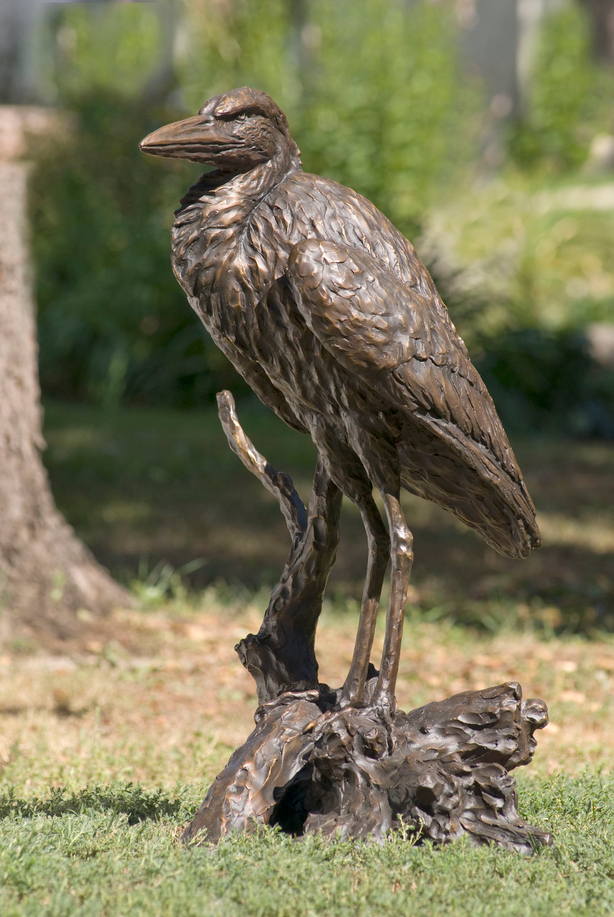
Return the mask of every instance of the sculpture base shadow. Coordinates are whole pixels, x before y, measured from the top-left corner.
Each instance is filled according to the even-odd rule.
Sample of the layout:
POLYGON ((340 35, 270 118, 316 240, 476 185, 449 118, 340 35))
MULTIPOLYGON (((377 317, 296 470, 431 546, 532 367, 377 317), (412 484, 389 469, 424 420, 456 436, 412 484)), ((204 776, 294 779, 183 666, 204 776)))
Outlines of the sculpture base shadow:
MULTIPOLYGON (((518 814, 515 782, 509 771, 530 761, 536 744, 533 733, 547 724, 547 706, 540 700, 523 701, 520 685, 512 682, 484 690, 465 693, 392 717, 372 707, 339 707, 338 693, 321 684, 318 690, 289 691, 256 710, 256 728, 217 777, 198 813, 181 837, 186 842, 200 835, 203 842, 215 843, 234 832, 249 831, 260 825, 278 825, 282 831, 298 836, 316 832, 331 837, 384 839, 390 831, 412 832, 412 836, 442 843, 466 835, 474 843, 492 842, 523 853, 531 853, 536 846, 552 843, 549 834, 525 824, 518 814)), ((368 684, 372 691, 376 680, 372 677, 368 684)))

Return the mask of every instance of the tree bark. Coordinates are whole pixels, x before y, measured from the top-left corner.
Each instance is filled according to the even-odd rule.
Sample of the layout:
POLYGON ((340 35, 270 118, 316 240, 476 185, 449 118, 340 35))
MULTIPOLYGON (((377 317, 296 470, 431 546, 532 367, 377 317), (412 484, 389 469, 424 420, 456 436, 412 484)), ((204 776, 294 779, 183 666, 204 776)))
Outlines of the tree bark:
POLYGON ((591 19, 593 50, 596 58, 610 64, 614 64, 614 0, 580 0, 580 4, 586 9, 591 19))
POLYGON ((32 109, 0 108, 0 124, 9 122, 11 128, 0 133, 11 142, 0 147, 0 326, 0 604, 2 628, 0 636, 5 640, 25 630, 37 636, 69 637, 84 626, 76 612, 85 610, 95 617, 129 602, 127 594, 97 563, 56 509, 40 454, 43 446, 37 364, 37 343, 27 235, 27 164, 17 159, 23 147, 15 132, 33 117, 32 109))

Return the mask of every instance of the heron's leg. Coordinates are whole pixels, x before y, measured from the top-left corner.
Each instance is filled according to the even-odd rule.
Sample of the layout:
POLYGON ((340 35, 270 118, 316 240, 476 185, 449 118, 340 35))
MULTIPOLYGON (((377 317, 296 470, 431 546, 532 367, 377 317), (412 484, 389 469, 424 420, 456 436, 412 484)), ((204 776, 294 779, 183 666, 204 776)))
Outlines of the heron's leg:
POLYGON ((406 524, 399 500, 399 488, 394 491, 382 491, 391 539, 391 574, 390 593, 386 621, 386 629, 381 666, 373 698, 373 705, 394 712, 395 704, 395 689, 399 666, 405 606, 413 557, 413 537, 406 524))
POLYGON ((357 501, 366 531, 368 544, 368 562, 358 628, 351 665, 342 690, 341 704, 357 704, 361 702, 366 680, 383 582, 389 560, 390 540, 372 495, 369 493, 357 501))

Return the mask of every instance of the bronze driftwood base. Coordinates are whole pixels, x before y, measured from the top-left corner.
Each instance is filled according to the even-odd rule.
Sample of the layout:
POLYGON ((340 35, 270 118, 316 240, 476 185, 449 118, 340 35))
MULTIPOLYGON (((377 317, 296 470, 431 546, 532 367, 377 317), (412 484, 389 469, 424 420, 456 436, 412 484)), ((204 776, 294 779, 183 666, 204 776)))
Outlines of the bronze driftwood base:
POLYGON ((259 635, 249 635, 236 647, 241 660, 256 680, 260 705, 255 713, 256 728, 217 777, 198 813, 182 835, 185 842, 201 835, 204 842, 216 842, 233 832, 253 830, 258 825, 276 825, 292 835, 320 832, 327 836, 383 839, 390 830, 403 830, 441 843, 465 835, 475 842, 493 842, 525 853, 551 841, 549 834, 526 825, 518 815, 515 782, 509 771, 530 761, 535 747, 534 731, 547 725, 547 707, 541 700, 523 700, 520 686, 513 682, 479 691, 466 692, 405 714, 371 704, 377 674, 372 665, 361 705, 348 705, 342 688, 336 691, 318 682, 313 640, 324 588, 337 549, 339 492, 331 485, 322 467, 318 465, 308 512, 287 476, 277 474, 247 439, 236 418, 232 397, 226 391, 218 396, 220 416, 231 447, 279 500, 294 542, 283 574, 272 596, 259 635))
POLYGON ((253 830, 256 825, 279 825, 282 830, 297 835, 320 832, 328 836, 383 839, 388 832, 399 828, 442 843, 467 834, 473 842, 493 842, 528 854, 539 844, 550 843, 549 835, 524 823, 518 814, 515 782, 508 771, 531 760, 535 744, 533 732, 547 723, 546 705, 536 699, 522 702, 520 685, 510 682, 487 690, 468 692, 388 719, 369 707, 358 709, 336 705, 336 693, 322 686, 320 691, 289 692, 257 709, 255 729, 215 781, 199 811, 182 836, 187 841, 204 831, 203 839, 214 843, 232 832, 253 830))

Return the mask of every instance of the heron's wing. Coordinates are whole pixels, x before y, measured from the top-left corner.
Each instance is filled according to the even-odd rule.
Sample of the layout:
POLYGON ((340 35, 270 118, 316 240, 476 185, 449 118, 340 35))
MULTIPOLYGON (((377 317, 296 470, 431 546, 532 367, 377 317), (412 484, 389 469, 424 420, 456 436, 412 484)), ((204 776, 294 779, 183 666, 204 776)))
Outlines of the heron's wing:
MULTIPOLYGON (((363 251, 411 290, 429 300, 431 315, 454 330, 446 308, 425 265, 421 262, 412 244, 372 202, 351 189, 320 176, 302 172, 293 172, 275 191, 272 201, 281 227, 291 238, 291 229, 297 231, 296 240, 315 238, 326 239, 353 250, 363 251)), ((464 355, 468 355, 463 340, 455 335, 456 345, 464 355)))
POLYGON ((288 272, 301 313, 312 331, 329 352, 365 384, 374 389, 390 407, 399 410, 447 441, 472 452, 475 460, 497 465, 515 484, 522 485, 522 476, 493 402, 445 310, 434 306, 430 297, 404 283, 381 263, 362 250, 322 240, 308 240, 293 247, 288 264, 288 272))

